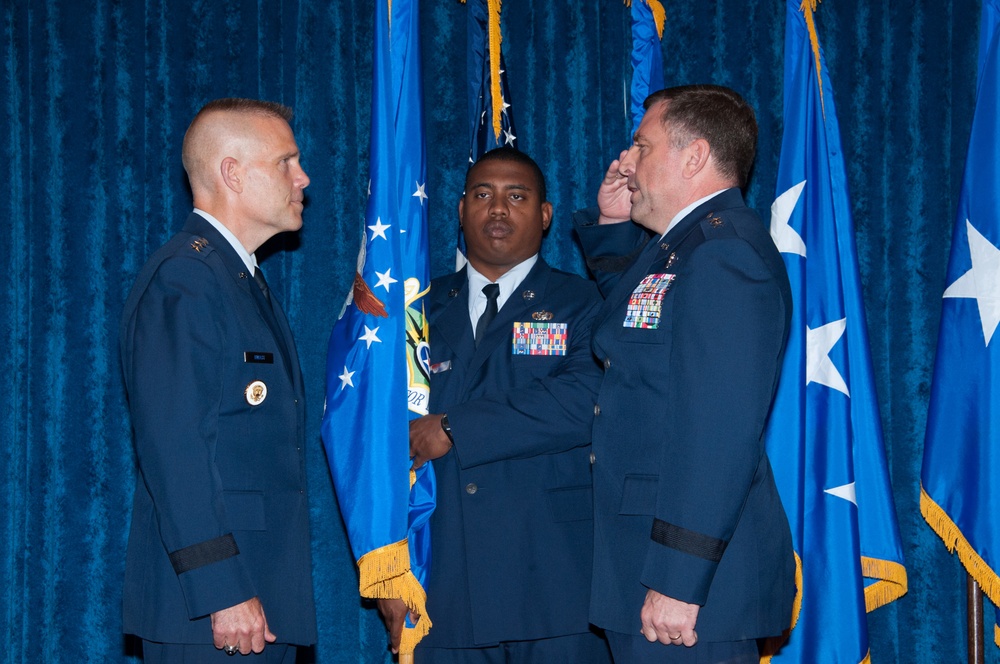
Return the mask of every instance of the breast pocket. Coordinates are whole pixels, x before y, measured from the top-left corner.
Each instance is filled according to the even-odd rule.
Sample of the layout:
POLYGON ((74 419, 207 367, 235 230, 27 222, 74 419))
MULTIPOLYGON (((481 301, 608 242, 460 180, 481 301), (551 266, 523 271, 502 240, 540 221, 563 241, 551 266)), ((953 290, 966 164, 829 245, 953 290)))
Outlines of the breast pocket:
POLYGON ((671 325, 670 311, 673 297, 672 289, 676 280, 672 273, 648 274, 633 290, 625 304, 624 310, 620 313, 621 325, 619 339, 632 343, 661 343, 664 337, 668 335, 671 325))

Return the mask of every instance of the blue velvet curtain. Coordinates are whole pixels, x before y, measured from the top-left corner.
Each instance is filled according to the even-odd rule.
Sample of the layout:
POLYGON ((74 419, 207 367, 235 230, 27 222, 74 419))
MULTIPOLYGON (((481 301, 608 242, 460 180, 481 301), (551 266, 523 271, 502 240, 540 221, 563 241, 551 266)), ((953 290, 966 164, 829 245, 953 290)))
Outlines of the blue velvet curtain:
MULTIPOLYGON (((294 127, 311 181, 303 231, 271 242, 259 255, 296 334, 308 395, 310 484, 320 643, 303 662, 388 662, 383 631, 374 611, 357 599, 357 579, 319 440, 326 340, 354 273, 366 185, 372 6, 358 0, 0 0, 0 184, 0 268, 8 276, 0 288, 0 372, 6 389, 0 391, 0 607, 3 661, 134 661, 136 646, 120 635, 121 580, 134 467, 117 351, 117 321, 130 284, 145 258, 177 229, 192 204, 179 157, 182 134, 196 110, 210 98, 234 95, 273 99, 295 107, 294 127)), ((818 24, 839 108, 888 456, 909 571, 910 594, 870 616, 873 662, 944 663, 964 660, 964 572, 918 515, 918 484, 930 377, 949 241, 973 108, 979 1, 891 2, 828 0, 819 7, 818 24)), ((521 148, 540 161, 557 214, 543 253, 556 266, 582 273, 583 265, 569 227, 571 210, 590 204, 606 165, 628 141, 628 10, 619 1, 520 0, 504 3, 504 44, 521 148)), ((667 26, 662 48, 667 83, 716 82, 738 88, 757 108, 761 128, 759 156, 749 191, 750 204, 766 212, 771 203, 781 134, 783 1, 665 0, 667 26)), ((428 138, 432 271, 441 275, 452 266, 457 204, 468 156, 465 86, 465 7, 456 0, 422 0, 428 138)), ((988 662, 1000 661, 996 649, 988 645, 988 662)))

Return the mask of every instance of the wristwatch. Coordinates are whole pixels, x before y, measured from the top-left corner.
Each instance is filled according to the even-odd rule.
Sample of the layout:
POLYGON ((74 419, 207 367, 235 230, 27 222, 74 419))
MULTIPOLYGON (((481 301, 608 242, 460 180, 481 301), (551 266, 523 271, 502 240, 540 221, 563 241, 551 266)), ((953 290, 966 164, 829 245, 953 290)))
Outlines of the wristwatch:
POLYGON ((442 429, 448 438, 451 443, 454 444, 454 440, 452 430, 448 418, 447 414, 443 414, 440 421, 442 429))

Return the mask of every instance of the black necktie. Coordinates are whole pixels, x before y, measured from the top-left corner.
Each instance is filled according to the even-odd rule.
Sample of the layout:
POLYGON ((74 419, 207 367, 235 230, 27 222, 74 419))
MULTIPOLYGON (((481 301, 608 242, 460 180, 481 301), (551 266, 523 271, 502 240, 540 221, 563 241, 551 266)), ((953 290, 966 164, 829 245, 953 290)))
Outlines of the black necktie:
POLYGON ((253 278, 263 293, 268 304, 271 304, 268 286, 261 269, 259 267, 255 267, 253 274, 253 278))
POLYGON ((500 289, 498 284, 490 283, 483 287, 482 291, 487 298, 487 303, 486 308, 477 323, 475 333, 475 339, 477 348, 489 325, 495 317, 498 311, 498 300, 500 289))

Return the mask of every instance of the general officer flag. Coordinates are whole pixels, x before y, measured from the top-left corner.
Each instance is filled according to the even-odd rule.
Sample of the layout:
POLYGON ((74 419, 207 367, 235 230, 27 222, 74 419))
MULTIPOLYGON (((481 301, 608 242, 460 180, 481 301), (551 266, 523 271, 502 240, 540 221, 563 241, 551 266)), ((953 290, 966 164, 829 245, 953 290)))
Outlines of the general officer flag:
POLYGON ((403 631, 400 653, 408 654, 431 627, 426 611, 424 585, 428 571, 430 542, 428 521, 434 505, 434 477, 431 463, 414 472, 410 470, 408 420, 428 413, 428 343, 423 301, 429 287, 425 179, 426 166, 420 67, 418 0, 378 0, 375 4, 371 137, 370 141, 369 186, 362 241, 353 288, 331 333, 327 364, 327 394, 322 433, 342 514, 359 568, 361 596, 376 598, 401 598, 421 619, 403 631))
MULTIPOLYGON (((517 139, 504 60, 501 45, 501 9, 499 0, 467 0, 467 85, 470 126, 470 144, 469 165, 474 164, 483 153, 495 148, 505 146, 517 148, 517 139)), ((456 271, 465 265, 466 246, 461 228, 459 228, 456 258, 456 271)))
POLYGON ((1000 1, 983 0, 980 30, 977 98, 953 237, 944 294, 921 477, 921 513, 951 552, 957 550, 960 561, 994 604, 1000 604, 1000 518, 1000 351, 1000 338, 994 340, 1000 314, 1000 91, 1000 1))
POLYGON ((629 106, 633 134, 637 131, 645 111, 643 103, 649 94, 661 90, 664 86, 662 56, 660 42, 663 34, 665 19, 665 10, 659 0, 632 0, 631 7, 632 50, 630 59, 633 71, 630 89, 630 102, 629 106))
POLYGON ((839 131, 830 80, 820 51, 812 15, 816 4, 787 0, 784 73, 784 131, 777 183, 777 198, 772 207, 771 234, 785 261, 793 294, 793 319, 780 382, 767 433, 767 449, 792 532, 798 568, 798 595, 791 633, 774 662, 844 663, 865 661, 868 656, 867 612, 905 594, 907 582, 885 457, 862 300, 852 218, 839 131))

